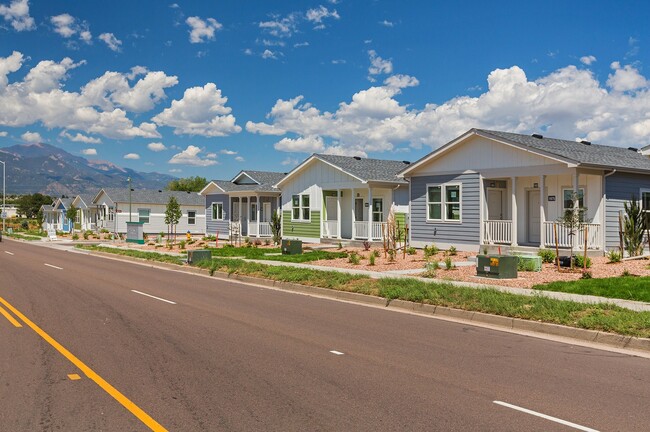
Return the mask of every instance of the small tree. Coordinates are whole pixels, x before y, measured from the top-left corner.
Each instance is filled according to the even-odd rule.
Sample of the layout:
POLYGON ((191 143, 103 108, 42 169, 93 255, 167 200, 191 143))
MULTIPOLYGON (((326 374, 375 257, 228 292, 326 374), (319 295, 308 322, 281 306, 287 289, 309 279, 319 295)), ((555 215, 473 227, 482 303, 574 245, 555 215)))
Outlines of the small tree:
POLYGON ((281 224, 282 220, 279 212, 273 212, 271 216, 270 227, 273 237, 273 241, 275 244, 279 244, 281 240, 281 224))
POLYGON ((178 202, 174 196, 170 197, 166 208, 165 215, 165 222, 168 226, 168 235, 173 232, 174 236, 174 242, 176 239, 176 226, 180 220, 182 216, 182 211, 178 202))
POLYGON ((44 216, 42 209, 39 209, 39 210, 36 215, 36 219, 38 226, 38 228, 39 232, 43 230, 44 216))
POLYGON ((71 233, 74 234, 75 224, 76 217, 79 210, 73 205, 71 205, 67 211, 66 213, 66 217, 70 220, 72 228, 71 233))
POLYGON ((643 239, 645 227, 645 221, 644 214, 634 195, 632 195, 630 201, 624 203, 625 214, 623 224, 623 237, 625 250, 627 251, 629 256, 637 256, 642 254, 643 250, 643 239))
POLYGON ((570 250, 570 266, 572 270, 574 267, 574 261, 573 252, 578 233, 582 230, 586 221, 585 222, 586 207, 579 207, 579 196, 577 192, 573 192, 571 198, 573 205, 571 209, 565 210, 564 214, 558 221, 568 232, 571 239, 570 250))

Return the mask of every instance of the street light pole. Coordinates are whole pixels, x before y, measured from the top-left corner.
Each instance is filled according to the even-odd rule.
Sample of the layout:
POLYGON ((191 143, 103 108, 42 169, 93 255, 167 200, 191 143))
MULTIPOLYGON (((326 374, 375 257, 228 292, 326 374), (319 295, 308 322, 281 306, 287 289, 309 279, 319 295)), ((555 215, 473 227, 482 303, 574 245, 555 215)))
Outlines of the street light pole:
POLYGON ((128 177, 129 189, 129 222, 132 222, 132 196, 131 179, 132 178, 128 177))
POLYGON ((6 165, 4 161, 0 161, 1 164, 2 162, 3 168, 3 191, 2 212, 2 230, 3 234, 5 231, 5 221, 6 211, 5 202, 6 192, 5 194, 6 188, 6 178, 5 173, 6 165))

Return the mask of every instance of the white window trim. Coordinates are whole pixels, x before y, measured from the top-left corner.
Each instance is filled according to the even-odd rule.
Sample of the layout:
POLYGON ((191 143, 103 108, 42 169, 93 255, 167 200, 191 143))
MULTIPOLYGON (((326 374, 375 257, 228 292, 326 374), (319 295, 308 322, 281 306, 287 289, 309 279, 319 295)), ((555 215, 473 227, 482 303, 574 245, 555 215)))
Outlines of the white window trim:
POLYGON ((189 225, 196 225, 196 222, 197 212, 192 210, 188 210, 187 214, 188 224, 189 225), (195 215, 191 218, 195 221, 194 222, 190 222, 190 213, 192 213, 195 215))
MULTIPOLYGON (((564 215, 565 211, 570 209, 564 207, 564 192, 567 190, 573 192, 573 186, 562 186, 561 189, 562 210, 561 214, 564 215)), ((587 190, 586 186, 578 186, 578 191, 582 190, 583 192, 583 208, 588 208, 586 207, 587 201, 587 190)))
POLYGON ((224 219, 224 215, 225 211, 224 210, 223 202, 213 202, 211 205, 211 216, 212 220, 216 220, 223 221, 224 219), (222 210, 221 211, 221 218, 214 218, 215 213, 214 208, 215 205, 220 205, 222 210))
POLYGON ((640 207, 642 212, 645 213, 650 213, 650 209, 644 210, 643 207, 643 194, 645 193, 650 194, 650 188, 640 188, 639 193, 639 200, 638 198, 639 203, 639 207, 640 207))
POLYGON ((426 184, 425 193, 425 200, 426 204, 425 207, 426 223, 441 223, 458 224, 462 223, 462 199, 463 193, 462 191, 463 187, 461 182, 450 182, 448 183, 430 183, 426 184), (446 207, 448 203, 446 201, 446 186, 458 186, 460 198, 458 203, 459 207, 460 219, 446 219, 446 207), (429 195, 428 191, 429 187, 437 187, 438 185, 441 189, 441 219, 429 219, 429 195))
POLYGON ((311 203, 312 201, 310 192, 303 194, 292 194, 290 203, 291 205, 291 222, 302 222, 307 223, 311 222, 311 203), (302 206, 304 196, 309 196, 309 207, 302 206), (294 208, 293 201, 293 197, 297 195, 299 198, 299 206, 294 208), (302 218, 304 208, 309 210, 309 218, 307 219, 302 218), (299 208, 299 214, 300 218, 296 219, 294 217, 294 209, 299 208))
POLYGON ((384 213, 384 198, 382 197, 374 197, 373 196, 371 206, 372 204, 372 218, 374 223, 374 218, 375 214, 380 214, 381 216, 380 218, 381 220, 375 223, 382 223, 385 222, 384 213), (374 202, 377 200, 381 201, 381 211, 375 211, 374 206, 374 202))
POLYGON ((151 209, 149 208, 138 208, 137 210, 138 218, 138 222, 142 221, 141 220, 140 212, 141 210, 145 210, 148 211, 148 215, 147 217, 148 221, 143 223, 145 224, 149 224, 151 221, 151 209))

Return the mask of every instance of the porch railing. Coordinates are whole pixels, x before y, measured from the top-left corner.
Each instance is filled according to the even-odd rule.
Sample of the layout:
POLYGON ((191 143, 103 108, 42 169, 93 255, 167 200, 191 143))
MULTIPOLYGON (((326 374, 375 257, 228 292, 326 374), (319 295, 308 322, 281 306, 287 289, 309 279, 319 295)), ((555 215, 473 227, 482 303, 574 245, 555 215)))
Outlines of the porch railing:
POLYGON ((252 237, 257 237, 258 235, 257 222, 252 221, 248 221, 248 235, 252 237))
MULTIPOLYGON (((544 242, 547 247, 555 247, 556 242, 555 238, 554 225, 557 225, 557 246, 565 248, 571 247, 572 239, 570 232, 567 228, 556 222, 544 222, 544 227, 545 237, 544 242)), ((600 224, 589 223, 584 225, 577 233, 577 238, 575 244, 576 247, 583 248, 585 241, 585 226, 587 229, 587 249, 600 249, 602 246, 602 230, 600 224)))
POLYGON ((325 220, 327 221, 323 221, 323 236, 325 237, 334 238, 338 236, 338 221, 334 220, 325 220))
POLYGON ((501 244, 510 244, 512 241, 512 220, 486 220, 484 223, 484 242, 490 244, 496 243, 501 244))
POLYGON ((260 222, 259 226, 260 230, 259 236, 262 237, 271 237, 272 233, 271 226, 269 222, 260 222))
POLYGON ((355 221, 353 224, 353 238, 356 239, 369 240, 381 240, 383 236, 382 231, 385 222, 372 222, 371 227, 371 239, 368 238, 368 221, 355 221))

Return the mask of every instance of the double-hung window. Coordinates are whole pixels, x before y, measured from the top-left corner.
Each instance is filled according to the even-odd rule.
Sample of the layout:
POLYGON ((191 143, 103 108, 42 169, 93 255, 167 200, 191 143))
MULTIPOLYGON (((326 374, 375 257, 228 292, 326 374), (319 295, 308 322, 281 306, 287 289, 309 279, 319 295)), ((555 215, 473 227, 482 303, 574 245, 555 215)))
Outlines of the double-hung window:
POLYGON ((188 211, 187 215, 188 219, 188 225, 195 225, 196 221, 196 211, 188 211))
POLYGON ((426 201, 427 221, 461 221, 461 199, 462 189, 460 184, 441 184, 439 185, 427 185, 426 201))
POLYGON ((252 222, 256 222, 257 220, 257 202, 251 202, 250 207, 250 221, 252 222))
POLYGON ((373 207, 372 208, 372 212, 373 222, 383 222, 383 199, 381 198, 373 198, 372 203, 373 207))
POLYGON ((149 223, 150 221, 150 209, 138 209, 139 222, 142 223, 149 223))
POLYGON ((301 195, 292 195, 292 220, 299 221, 310 221, 310 194, 303 194, 301 195))
POLYGON ((222 220, 224 219, 223 210, 223 203, 219 202, 214 202, 216 203, 212 203, 212 220, 222 220))
POLYGON ((650 190, 645 190, 647 191, 641 191, 641 208, 645 217, 646 227, 650 227, 650 190))
MULTIPOLYGON (((565 188, 563 191, 563 214, 568 210, 572 210, 574 206, 573 199, 574 201, 574 193, 573 189, 565 188)), ((585 192, 584 188, 580 188, 577 193, 578 207, 582 209, 584 208, 584 200, 585 192)))

